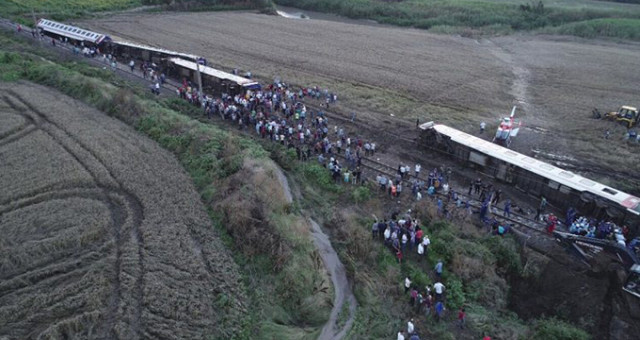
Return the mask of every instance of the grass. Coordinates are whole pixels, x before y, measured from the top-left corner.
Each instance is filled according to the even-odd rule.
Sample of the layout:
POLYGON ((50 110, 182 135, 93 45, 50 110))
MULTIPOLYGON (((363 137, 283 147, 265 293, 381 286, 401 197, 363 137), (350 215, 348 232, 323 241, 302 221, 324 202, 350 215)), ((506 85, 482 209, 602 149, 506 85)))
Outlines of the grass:
POLYGON ((609 18, 602 18, 569 23, 554 27, 543 28, 540 32, 568 35, 572 35, 586 38, 605 37, 633 40, 640 40, 640 19, 627 19, 621 18, 617 19, 609 18))
POLYGON ((0 4, 0 13, 4 16, 21 23, 30 26, 34 25, 33 14, 38 18, 45 17, 55 20, 63 20, 94 16, 100 12, 125 10, 146 5, 155 5, 164 6, 163 9, 176 10, 203 11, 215 11, 249 9, 262 9, 266 11, 274 7, 270 0, 237 0, 233 1, 217 0, 178 0, 174 1, 168 0, 45 0, 2 0, 0 4))
POLYGON ((640 19, 640 8, 633 5, 609 2, 568 0, 555 2, 551 6, 543 1, 483 0, 456 0, 452 1, 434 0, 422 0, 391 2, 386 2, 371 0, 274 0, 277 4, 324 12, 336 13, 351 18, 376 20, 380 23, 428 29, 441 33, 459 33, 467 36, 477 32, 485 34, 503 34, 513 31, 532 30, 567 26, 557 31, 550 28, 549 32, 580 35, 575 29, 565 25, 586 22, 596 19, 607 19, 611 26, 624 29, 623 31, 596 29, 587 37, 613 37, 627 39, 638 39, 638 24, 628 22, 627 19, 640 19))

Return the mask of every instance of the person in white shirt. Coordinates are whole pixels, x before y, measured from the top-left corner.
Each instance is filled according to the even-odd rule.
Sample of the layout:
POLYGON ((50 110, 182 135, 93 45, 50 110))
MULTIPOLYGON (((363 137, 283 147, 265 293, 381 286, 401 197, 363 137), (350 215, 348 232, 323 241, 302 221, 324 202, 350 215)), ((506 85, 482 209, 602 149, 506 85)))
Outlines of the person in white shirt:
POLYGON ((428 247, 430 244, 430 240, 427 234, 423 236, 422 245, 424 246, 424 250, 425 254, 428 254, 428 247))
POLYGON ((405 340, 404 333, 401 329, 398 333, 397 338, 397 340, 405 340))
POLYGON ((407 324, 407 334, 410 335, 414 333, 414 328, 413 319, 411 319, 407 324))
POLYGON ((424 248, 423 243, 419 243, 418 245, 417 252, 419 256, 418 259, 419 263, 421 261, 424 254, 424 248))
POLYGON ((442 301, 443 294, 446 288, 442 283, 438 281, 433 286, 435 294, 436 300, 437 301, 442 301))
POLYGON ((405 287, 405 295, 408 292, 411 286, 412 281, 411 281, 409 277, 407 277, 406 276, 404 285, 405 287))
POLYGON ((416 164, 415 167, 415 177, 418 178, 421 170, 421 166, 420 164, 416 164))

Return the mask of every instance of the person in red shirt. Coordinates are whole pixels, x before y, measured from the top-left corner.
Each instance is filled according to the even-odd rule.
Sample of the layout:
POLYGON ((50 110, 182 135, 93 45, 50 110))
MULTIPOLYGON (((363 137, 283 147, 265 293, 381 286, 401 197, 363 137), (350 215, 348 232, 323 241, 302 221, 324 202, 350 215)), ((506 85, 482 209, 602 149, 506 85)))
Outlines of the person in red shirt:
POLYGON ((556 227, 557 222, 557 218, 555 215, 551 214, 550 215, 548 218, 548 222, 547 231, 551 234, 552 234, 556 227))
POLYGON ((465 324, 466 314, 464 307, 461 307, 458 313, 458 323, 460 328, 463 329, 465 324))
POLYGON ((415 239, 415 243, 416 245, 422 241, 423 234, 423 230, 422 229, 418 229, 416 232, 415 239))
POLYGON ((486 334, 483 338, 483 340, 491 340, 491 337, 487 335, 486 334))

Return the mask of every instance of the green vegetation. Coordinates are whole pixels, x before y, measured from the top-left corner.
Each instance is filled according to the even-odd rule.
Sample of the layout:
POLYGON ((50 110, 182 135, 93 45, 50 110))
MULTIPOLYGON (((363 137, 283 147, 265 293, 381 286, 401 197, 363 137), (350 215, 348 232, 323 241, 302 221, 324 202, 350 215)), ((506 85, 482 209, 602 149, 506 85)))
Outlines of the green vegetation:
POLYGON ((640 35, 640 7, 630 7, 624 4, 608 3, 597 1, 574 1, 568 0, 556 2, 551 6, 542 1, 482 0, 458 0, 452 1, 434 0, 419 0, 394 2, 371 0, 275 0, 276 4, 284 5, 323 12, 331 12, 351 18, 375 20, 380 23, 428 29, 442 33, 456 33, 466 35, 478 33, 491 34, 508 33, 513 30, 529 30, 548 29, 544 32, 564 34, 573 34, 586 37, 612 37, 628 39, 637 39, 640 35))
POLYGON ((591 338, 589 334, 566 323, 551 317, 550 319, 545 319, 539 320, 535 323, 534 330, 533 339, 558 340, 586 340, 591 338))
POLYGON ((45 17, 55 20, 63 20, 91 16, 107 11, 119 11, 142 6, 157 5, 170 10, 189 10, 202 11, 250 9, 261 9, 267 12, 274 8, 271 0, 70 0, 5 0, 0 2, 0 11, 1 15, 26 25, 34 25, 33 14, 38 18, 45 17))
POLYGON ((635 40, 640 40, 640 19, 612 19, 597 19, 575 22, 555 27, 546 28, 541 32, 568 35, 573 35, 586 38, 603 37, 608 37, 635 40))
POLYGON ((96 12, 116 10, 122 10, 143 5, 141 0, 75 0, 71 1, 63 0, 49 0, 45 1, 37 0, 6 0, 0 2, 0 12, 3 16, 7 16, 24 24, 33 25, 33 13, 37 18, 45 16, 55 20, 60 20, 85 16, 90 15, 96 12))

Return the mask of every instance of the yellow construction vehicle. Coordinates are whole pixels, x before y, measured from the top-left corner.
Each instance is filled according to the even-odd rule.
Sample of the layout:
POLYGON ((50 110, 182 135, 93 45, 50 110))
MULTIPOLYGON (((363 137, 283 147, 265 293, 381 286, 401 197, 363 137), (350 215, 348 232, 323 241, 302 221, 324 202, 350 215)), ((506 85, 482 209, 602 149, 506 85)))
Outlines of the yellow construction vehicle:
POLYGON ((604 118, 610 120, 619 122, 623 124, 628 128, 631 128, 637 125, 640 119, 640 115, 638 109, 634 107, 628 106, 621 106, 618 111, 614 112, 609 112, 604 115, 604 118))

